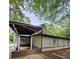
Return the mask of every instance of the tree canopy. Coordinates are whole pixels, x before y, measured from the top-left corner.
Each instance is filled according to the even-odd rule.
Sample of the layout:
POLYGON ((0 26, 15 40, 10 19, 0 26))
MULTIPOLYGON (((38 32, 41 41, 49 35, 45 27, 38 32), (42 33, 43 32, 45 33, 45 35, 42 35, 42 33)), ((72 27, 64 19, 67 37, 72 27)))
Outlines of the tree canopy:
POLYGON ((10 8, 9 9, 10 9, 10 19, 17 18, 18 20, 22 20, 23 16, 26 16, 24 15, 23 11, 30 11, 30 12, 34 12, 35 13, 35 15, 39 16, 40 18, 42 18, 43 20, 47 20, 52 22, 57 19, 57 18, 60 19, 63 17, 67 16, 67 15, 69 15, 70 13, 69 12, 70 12, 69 3, 71 2, 69 0, 9 0, 10 1, 10 8), (60 15, 62 16, 60 17, 60 15), (13 15, 14 17, 12 17, 13 15), (58 18, 59 16, 60 18, 58 18))

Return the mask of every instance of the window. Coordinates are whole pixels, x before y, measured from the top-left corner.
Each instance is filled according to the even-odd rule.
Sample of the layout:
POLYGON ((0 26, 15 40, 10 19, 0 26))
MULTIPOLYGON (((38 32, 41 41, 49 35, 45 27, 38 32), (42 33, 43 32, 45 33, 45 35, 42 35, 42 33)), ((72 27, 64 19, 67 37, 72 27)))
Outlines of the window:
POLYGON ((58 44, 58 40, 56 39, 53 40, 53 45, 57 45, 58 44))

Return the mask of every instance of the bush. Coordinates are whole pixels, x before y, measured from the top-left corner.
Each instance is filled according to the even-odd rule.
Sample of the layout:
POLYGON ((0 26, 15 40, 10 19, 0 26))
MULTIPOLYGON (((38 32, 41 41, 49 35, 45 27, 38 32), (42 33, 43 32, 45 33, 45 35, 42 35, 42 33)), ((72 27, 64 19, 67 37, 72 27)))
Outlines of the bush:
POLYGON ((13 41, 14 37, 13 32, 10 32, 9 35, 9 42, 10 44, 13 43, 14 39, 13 41))

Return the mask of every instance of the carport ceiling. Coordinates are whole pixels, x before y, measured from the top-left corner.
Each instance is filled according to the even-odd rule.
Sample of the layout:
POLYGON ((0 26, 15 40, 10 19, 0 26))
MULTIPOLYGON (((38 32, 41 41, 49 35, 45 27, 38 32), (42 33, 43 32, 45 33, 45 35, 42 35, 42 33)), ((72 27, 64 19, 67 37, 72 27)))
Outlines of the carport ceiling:
POLYGON ((42 29, 42 26, 37 26, 29 24, 21 23, 17 22, 9 21, 9 25, 13 30, 14 31, 16 32, 17 30, 18 34, 30 35, 36 32, 37 32, 42 29))

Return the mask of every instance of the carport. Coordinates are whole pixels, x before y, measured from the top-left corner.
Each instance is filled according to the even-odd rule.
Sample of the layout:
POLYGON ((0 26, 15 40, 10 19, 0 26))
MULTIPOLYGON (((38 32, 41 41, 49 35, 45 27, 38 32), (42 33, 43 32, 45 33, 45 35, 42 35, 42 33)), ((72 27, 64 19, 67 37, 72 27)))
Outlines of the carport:
POLYGON ((42 32, 42 26, 37 26, 29 24, 21 23, 17 22, 9 21, 9 25, 12 30, 14 31, 14 37, 15 35, 14 39, 14 43, 15 47, 19 52, 20 48, 20 37, 23 36, 27 36, 31 37, 30 48, 31 50, 32 48, 32 36, 33 34, 42 32))

